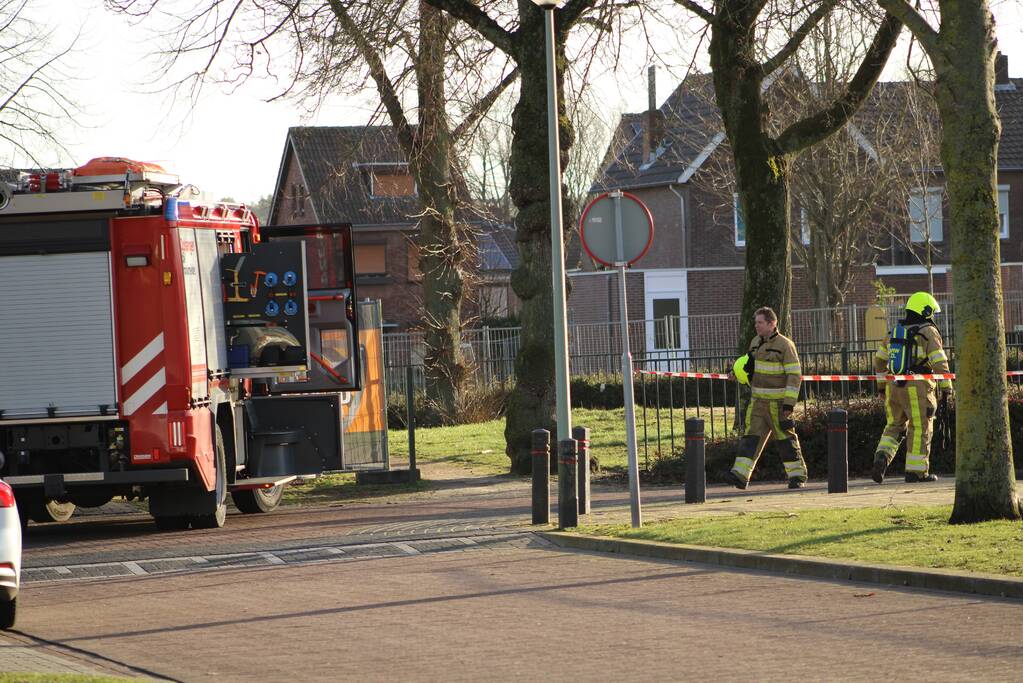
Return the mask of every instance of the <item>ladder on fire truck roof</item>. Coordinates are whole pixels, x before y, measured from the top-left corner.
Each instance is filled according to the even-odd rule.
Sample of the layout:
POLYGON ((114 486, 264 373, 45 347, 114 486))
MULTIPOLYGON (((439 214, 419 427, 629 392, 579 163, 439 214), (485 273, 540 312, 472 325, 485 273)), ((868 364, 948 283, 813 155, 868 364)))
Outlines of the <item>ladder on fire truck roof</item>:
POLYGON ((102 211, 108 212, 134 208, 159 207, 165 197, 172 197, 194 188, 189 185, 182 185, 177 175, 168 173, 158 165, 118 158, 105 157, 94 159, 77 169, 51 172, 22 172, 16 185, 0 181, 0 215, 102 211))

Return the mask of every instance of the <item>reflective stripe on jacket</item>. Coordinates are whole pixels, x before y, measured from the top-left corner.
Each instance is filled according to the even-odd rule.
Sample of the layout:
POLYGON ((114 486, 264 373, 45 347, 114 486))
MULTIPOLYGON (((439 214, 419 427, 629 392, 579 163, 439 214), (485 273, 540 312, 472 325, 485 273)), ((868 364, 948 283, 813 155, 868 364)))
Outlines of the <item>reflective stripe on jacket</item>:
MULTIPOLYGON (((914 348, 913 367, 922 368, 921 373, 925 374, 929 373, 942 374, 950 373, 948 359, 944 350, 940 333, 934 325, 928 324, 920 328, 914 338, 914 348)), ((889 342, 887 338, 880 346, 875 354, 873 361, 874 371, 879 374, 885 374, 889 372, 888 364, 889 356, 889 342)), ((946 378, 937 382, 937 386, 943 390, 952 389, 952 382, 946 378)), ((925 382, 932 388, 935 383, 931 380, 916 380, 921 382, 925 382)), ((877 380, 882 385, 886 380, 877 380)))
POLYGON ((755 361, 753 375, 750 382, 752 397, 771 400, 780 400, 789 405, 794 405, 798 399, 801 381, 801 366, 796 348, 792 340, 776 331, 773 335, 766 339, 757 336, 750 342, 749 353, 755 361))

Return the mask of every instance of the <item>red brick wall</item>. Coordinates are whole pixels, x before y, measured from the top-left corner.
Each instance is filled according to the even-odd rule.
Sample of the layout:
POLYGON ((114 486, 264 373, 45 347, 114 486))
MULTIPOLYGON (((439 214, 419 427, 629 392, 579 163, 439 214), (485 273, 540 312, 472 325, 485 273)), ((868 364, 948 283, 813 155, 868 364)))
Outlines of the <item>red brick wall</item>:
MULTIPOLYGON (((356 286, 359 297, 380 299, 382 303, 382 316, 385 324, 396 324, 401 331, 420 323, 422 307, 422 294, 421 283, 418 277, 410 277, 409 238, 409 231, 387 231, 361 227, 355 229, 354 241, 358 244, 385 244, 387 276, 357 276, 356 286)), ((356 263, 357 273, 359 268, 356 263)))
POLYGON ((614 310, 610 308, 610 298, 609 289, 614 288, 616 284, 614 275, 609 273, 594 275, 585 275, 570 277, 571 287, 567 304, 569 324, 603 323, 613 319, 614 310))
POLYGON ((289 151, 288 157, 286 178, 283 190, 283 196, 279 198, 276 216, 271 216, 271 221, 281 225, 291 225, 315 222, 313 207, 308 190, 305 186, 297 163, 295 163, 294 155, 289 151))

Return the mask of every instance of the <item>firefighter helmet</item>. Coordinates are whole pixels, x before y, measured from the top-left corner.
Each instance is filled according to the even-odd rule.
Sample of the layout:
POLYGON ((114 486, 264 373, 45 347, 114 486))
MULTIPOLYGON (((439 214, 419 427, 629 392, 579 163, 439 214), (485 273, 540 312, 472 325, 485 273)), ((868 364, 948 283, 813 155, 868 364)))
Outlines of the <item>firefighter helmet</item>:
POLYGON ((749 378, 746 367, 750 359, 749 354, 744 354, 735 361, 733 365, 733 373, 740 384, 749 384, 749 378))
POLYGON ((905 309, 910 312, 914 312, 926 318, 930 318, 935 313, 939 313, 941 309, 936 299, 929 293, 924 291, 920 291, 913 294, 908 300, 905 309))

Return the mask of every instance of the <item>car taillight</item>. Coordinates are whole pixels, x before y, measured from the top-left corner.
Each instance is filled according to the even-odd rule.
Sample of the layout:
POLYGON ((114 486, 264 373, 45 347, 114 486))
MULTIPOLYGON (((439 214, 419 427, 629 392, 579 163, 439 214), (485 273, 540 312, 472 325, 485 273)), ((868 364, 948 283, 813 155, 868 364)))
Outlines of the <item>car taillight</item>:
POLYGON ((13 490, 7 482, 0 481, 0 508, 10 508, 15 506, 15 498, 13 490))

